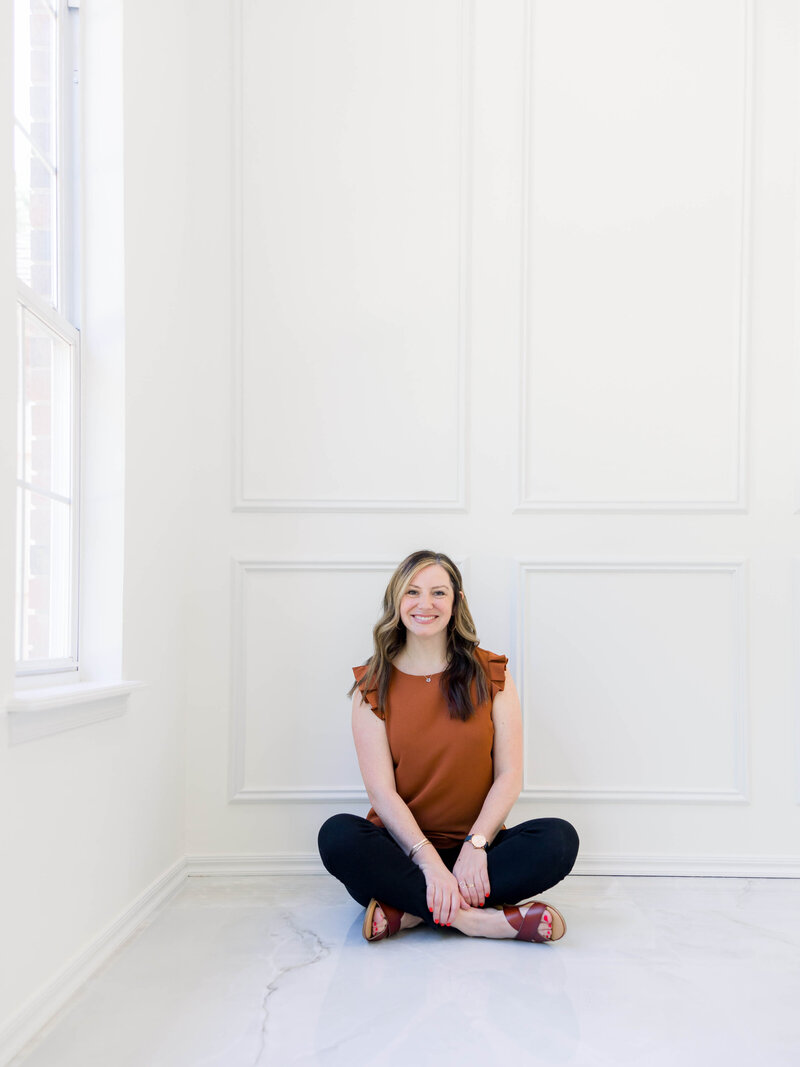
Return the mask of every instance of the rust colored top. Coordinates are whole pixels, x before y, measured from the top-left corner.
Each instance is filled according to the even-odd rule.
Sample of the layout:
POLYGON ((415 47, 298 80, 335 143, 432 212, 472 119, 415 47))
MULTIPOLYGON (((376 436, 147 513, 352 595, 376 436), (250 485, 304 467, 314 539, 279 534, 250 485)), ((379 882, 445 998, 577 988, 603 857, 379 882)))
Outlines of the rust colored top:
MULTIPOLYGON (((493 781, 493 743, 492 702, 496 694, 504 688, 507 657, 476 648, 475 654, 487 677, 489 697, 466 722, 450 717, 446 697, 441 688, 441 673, 428 676, 407 675, 393 667, 384 714, 377 707, 377 688, 361 693, 376 715, 384 720, 393 762, 397 791, 411 811, 425 836, 438 848, 448 848, 461 844, 473 825, 493 781)), ((361 684, 368 668, 364 665, 352 668, 356 679, 361 684)), ((384 825, 372 808, 366 818, 377 826, 384 825)), ((472 696, 475 702, 475 686, 473 682, 472 696)))

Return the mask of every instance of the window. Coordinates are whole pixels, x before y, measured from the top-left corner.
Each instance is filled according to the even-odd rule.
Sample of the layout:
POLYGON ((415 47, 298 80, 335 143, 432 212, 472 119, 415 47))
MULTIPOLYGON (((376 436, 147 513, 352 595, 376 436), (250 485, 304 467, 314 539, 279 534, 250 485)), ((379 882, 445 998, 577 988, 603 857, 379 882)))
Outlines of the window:
POLYGON ((18 674, 36 674, 78 670, 78 599, 80 387, 80 308, 78 192, 78 0, 14 0, 14 72, 18 374, 18 426, 16 652, 18 674))

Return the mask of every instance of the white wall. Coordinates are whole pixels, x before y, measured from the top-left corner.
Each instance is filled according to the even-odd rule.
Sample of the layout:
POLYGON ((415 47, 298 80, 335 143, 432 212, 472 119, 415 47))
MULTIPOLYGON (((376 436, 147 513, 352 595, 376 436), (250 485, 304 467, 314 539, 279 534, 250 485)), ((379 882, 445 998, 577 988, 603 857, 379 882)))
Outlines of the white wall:
MULTIPOLYGON (((109 417, 125 426, 123 675, 146 684, 132 694, 125 716, 10 747, 4 723, 0 736, 0 773, 3 877, 0 881, 0 934, 4 963, 0 985, 0 1029, 36 998, 176 864, 181 865, 185 851, 184 756, 186 658, 188 649, 187 548, 197 516, 189 506, 194 428, 191 391, 202 367, 194 286, 196 251, 187 240, 187 197, 195 153, 185 133, 191 95, 184 67, 190 4, 140 3, 125 5, 124 48, 120 37, 119 5, 98 0, 83 5, 82 17, 103 22, 109 33, 101 43, 124 73, 125 337, 125 409, 114 410, 115 394, 109 393, 109 417)), ((14 510, 15 361, 6 357, 0 365, 2 443, 0 553, 0 688, 9 696, 13 685, 14 510)), ((11 80, 2 78, 2 146, 0 216, 3 255, 0 311, 1 349, 7 354, 15 350, 13 255, 13 200, 11 80)), ((90 226, 101 229, 109 220, 91 210, 108 204, 104 189, 89 207, 90 226)), ((10 11, 3 9, 3 60, 10 59, 10 11)), ((100 364, 114 352, 87 351, 87 359, 100 364)), ((116 554, 98 544, 98 554, 105 562, 116 554)), ((89 77, 87 91, 104 93, 89 77)), ((214 49, 214 38, 209 34, 202 48, 214 49)), ((116 574, 99 575, 114 587, 116 574)), ((103 144, 93 149, 103 161, 103 144)), ((107 309, 93 308, 96 320, 107 309)))
MULTIPOLYGON (((784 0, 727 2, 413 3, 244 0, 213 16, 232 58, 196 54, 197 110, 212 141, 226 146, 233 132, 232 198, 216 154, 196 177, 220 246, 233 233, 232 351, 217 350, 197 413, 213 431, 199 447, 204 521, 194 542, 196 650, 204 668, 188 682, 188 852, 203 857, 245 853, 268 869, 284 853, 313 856, 318 823, 336 809, 365 810, 350 747, 346 690, 349 664, 363 660, 389 562, 424 544, 462 556, 483 644, 507 652, 523 687, 527 785, 514 817, 563 814, 581 831, 583 871, 798 872, 797 653, 790 636, 798 522, 792 404, 795 290, 796 5, 784 0), (232 412, 216 402, 233 374, 232 412), (218 457, 232 449, 232 472, 218 457)), ((222 260, 212 268, 223 293, 227 276, 222 260)), ((225 337, 224 308, 211 324, 225 337)))

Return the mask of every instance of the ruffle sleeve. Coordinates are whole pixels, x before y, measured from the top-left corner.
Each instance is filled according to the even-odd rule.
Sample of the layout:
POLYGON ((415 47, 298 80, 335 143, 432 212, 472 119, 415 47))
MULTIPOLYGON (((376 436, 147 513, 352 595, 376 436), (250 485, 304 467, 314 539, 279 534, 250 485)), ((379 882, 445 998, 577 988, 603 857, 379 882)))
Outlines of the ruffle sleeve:
POLYGON ((368 702, 374 713, 381 719, 385 719, 385 714, 378 708, 378 693, 377 686, 373 685, 370 689, 365 692, 364 687, 364 679, 367 673, 368 664, 357 666, 352 668, 359 689, 365 701, 368 702))
POLYGON ((504 655, 491 652, 480 648, 476 648, 475 654, 482 666, 490 688, 490 695, 493 700, 497 693, 503 691, 505 683, 505 674, 508 658, 504 655))

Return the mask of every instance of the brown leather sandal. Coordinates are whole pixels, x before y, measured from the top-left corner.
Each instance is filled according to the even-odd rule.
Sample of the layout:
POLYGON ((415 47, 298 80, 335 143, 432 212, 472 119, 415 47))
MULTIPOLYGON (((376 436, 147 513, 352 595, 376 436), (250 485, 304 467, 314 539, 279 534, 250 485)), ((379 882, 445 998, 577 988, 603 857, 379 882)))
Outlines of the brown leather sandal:
POLYGON ((566 931, 566 924, 563 917, 553 906, 541 901, 530 901, 511 906, 502 906, 503 913, 509 924, 518 931, 514 939, 532 942, 543 942, 560 940, 566 931), (551 937, 545 937, 539 934, 538 928, 545 910, 550 914, 552 920, 551 937), (528 905, 527 911, 523 914, 519 909, 528 905))
POLYGON ((404 913, 390 905, 384 903, 372 898, 367 907, 362 927, 362 934, 365 940, 369 942, 382 940, 397 933, 404 913), (373 934, 372 927, 374 915, 376 907, 380 907, 383 912, 388 925, 379 934, 373 934))

